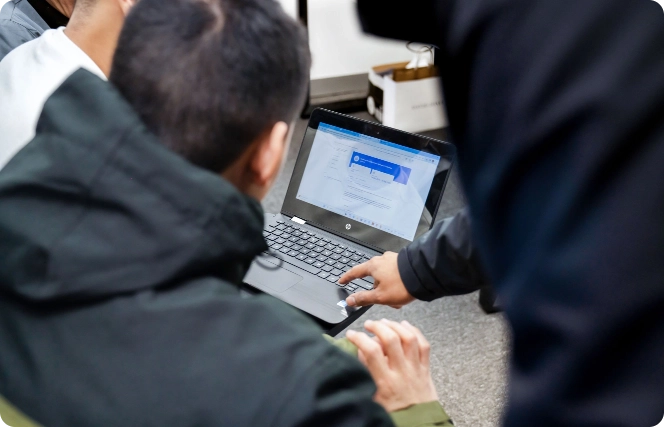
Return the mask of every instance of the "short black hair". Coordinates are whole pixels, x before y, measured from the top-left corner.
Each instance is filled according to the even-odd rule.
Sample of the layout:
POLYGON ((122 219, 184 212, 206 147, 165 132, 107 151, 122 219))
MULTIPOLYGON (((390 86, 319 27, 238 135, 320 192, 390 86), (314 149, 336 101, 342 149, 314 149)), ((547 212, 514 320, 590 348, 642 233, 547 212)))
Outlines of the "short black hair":
POLYGON ((306 33, 303 26, 287 15, 275 0, 139 0, 129 14, 122 30, 114 58, 110 80, 133 107, 149 129, 156 134, 161 142, 196 165, 217 173, 223 171, 234 161, 264 132, 279 121, 291 122, 304 105, 311 61, 306 33))

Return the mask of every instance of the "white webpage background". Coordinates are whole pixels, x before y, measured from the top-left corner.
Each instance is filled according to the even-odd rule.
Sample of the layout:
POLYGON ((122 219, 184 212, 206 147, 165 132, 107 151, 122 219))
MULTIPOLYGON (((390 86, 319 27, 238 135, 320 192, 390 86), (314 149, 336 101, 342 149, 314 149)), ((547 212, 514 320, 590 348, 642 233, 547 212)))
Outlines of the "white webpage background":
POLYGON ((298 199, 349 218, 366 223, 376 228, 411 241, 414 239, 427 196, 433 180, 439 160, 418 156, 417 154, 371 142, 356 141, 319 129, 315 138, 297 195, 298 199), (406 185, 394 182, 393 177, 355 164, 349 167, 351 156, 355 151, 393 163, 410 168, 411 172, 406 185))

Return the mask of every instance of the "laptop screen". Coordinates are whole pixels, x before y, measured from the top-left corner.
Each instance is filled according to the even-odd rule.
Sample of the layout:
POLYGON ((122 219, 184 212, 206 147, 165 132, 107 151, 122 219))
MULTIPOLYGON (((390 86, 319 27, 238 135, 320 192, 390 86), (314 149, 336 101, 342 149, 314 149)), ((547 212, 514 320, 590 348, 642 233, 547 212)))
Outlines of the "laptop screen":
POLYGON ((366 121, 317 108, 312 114, 303 139, 281 211, 284 215, 299 218, 314 226, 378 251, 398 251, 431 228, 456 155, 454 146, 446 142, 404 132, 366 121))
POLYGON ((404 146, 325 123, 320 122, 296 197, 300 200, 410 241, 414 240, 420 219, 441 157, 437 155, 404 146))

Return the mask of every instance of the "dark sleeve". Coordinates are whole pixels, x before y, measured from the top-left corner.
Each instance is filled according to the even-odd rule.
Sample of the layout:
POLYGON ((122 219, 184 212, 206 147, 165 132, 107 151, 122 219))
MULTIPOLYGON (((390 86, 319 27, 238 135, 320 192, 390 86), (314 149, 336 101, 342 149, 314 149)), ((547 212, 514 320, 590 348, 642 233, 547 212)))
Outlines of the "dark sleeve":
POLYGON ((386 6, 385 0, 364 0, 358 2, 359 15, 363 29, 367 32, 379 36, 424 43, 436 44, 439 39, 438 34, 438 16, 437 11, 439 7, 436 1, 426 0, 428 1, 395 2, 386 6))
POLYGON ((0 61, 10 52, 17 47, 36 38, 27 29, 17 24, 7 20, 0 20, 0 61))
POLYGON ((368 372, 357 360, 338 349, 330 346, 329 351, 317 360, 296 383, 297 387, 286 400, 274 425, 285 426, 317 427, 322 426, 394 426, 388 413, 372 399, 376 391, 375 385, 368 372))
POLYGON ((453 218, 437 223, 430 231, 399 252, 398 259, 399 272, 407 289, 412 296, 422 301, 431 301, 440 297, 470 293, 487 284, 488 280, 481 264, 478 251, 471 238, 470 219, 467 209, 463 209, 453 218))

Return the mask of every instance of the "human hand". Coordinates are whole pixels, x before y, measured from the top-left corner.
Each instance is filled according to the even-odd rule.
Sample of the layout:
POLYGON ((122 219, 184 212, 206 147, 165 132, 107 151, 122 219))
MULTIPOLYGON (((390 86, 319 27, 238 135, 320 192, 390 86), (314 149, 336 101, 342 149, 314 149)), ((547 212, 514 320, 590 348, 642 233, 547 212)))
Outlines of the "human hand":
POLYGON ((396 308, 400 308, 416 299, 408 293, 402 280, 398 269, 397 260, 398 254, 393 252, 387 252, 381 256, 375 257, 367 262, 356 266, 341 276, 338 283, 347 284, 353 280, 369 276, 374 277, 374 289, 370 291, 363 291, 355 293, 349 296, 346 301, 349 306, 358 307, 374 304, 386 305, 396 308))
POLYGON ((389 321, 384 319, 378 322, 370 321, 365 322, 365 328, 377 336, 373 339, 364 333, 349 330, 346 337, 359 348, 358 358, 369 370, 377 386, 377 391, 373 399, 389 412, 394 412, 417 404, 438 401, 438 396, 430 372, 430 347, 428 342, 419 330, 405 321, 400 323, 389 321))

